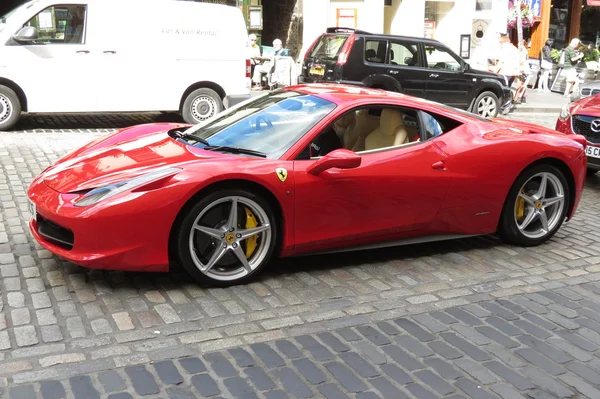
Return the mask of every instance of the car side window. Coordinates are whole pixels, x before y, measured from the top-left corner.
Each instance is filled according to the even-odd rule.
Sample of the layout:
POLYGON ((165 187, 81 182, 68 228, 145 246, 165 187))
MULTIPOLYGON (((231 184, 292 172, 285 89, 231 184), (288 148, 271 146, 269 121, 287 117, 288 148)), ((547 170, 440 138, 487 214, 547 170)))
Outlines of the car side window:
POLYGON ((425 135, 425 141, 439 136, 447 132, 452 130, 461 125, 461 123, 453 119, 423 111, 420 111, 419 114, 424 131, 425 135))
POLYGON ((452 71, 461 71, 461 64, 459 60, 447 49, 438 46, 432 45, 426 45, 425 50, 427 62, 427 67, 434 69, 442 69, 452 71))
POLYGON ((78 5, 56 5, 44 9, 27 22, 23 27, 33 27, 37 30, 38 39, 33 42, 35 44, 41 43, 48 44, 81 44, 85 43, 85 34, 86 6, 78 5))
POLYGON ((387 40, 365 40, 365 52, 364 56, 366 61, 374 63, 385 63, 385 57, 387 49, 387 40))
POLYGON ((381 105, 381 106, 362 107, 346 112, 323 130, 300 154, 296 160, 306 160, 327 155, 331 151, 342 148, 357 152, 371 151, 413 143, 421 140, 417 110, 407 108, 381 105))
POLYGON ((415 44, 399 41, 390 41, 390 50, 389 63, 393 65, 408 66, 420 66, 417 48, 415 44))

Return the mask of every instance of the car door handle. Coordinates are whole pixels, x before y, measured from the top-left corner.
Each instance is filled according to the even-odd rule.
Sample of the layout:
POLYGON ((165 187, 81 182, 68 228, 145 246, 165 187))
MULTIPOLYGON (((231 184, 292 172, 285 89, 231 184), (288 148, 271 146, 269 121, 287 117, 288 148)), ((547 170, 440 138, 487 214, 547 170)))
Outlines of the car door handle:
POLYGON ((432 168, 438 170, 445 170, 445 165, 443 161, 438 161, 432 164, 432 168))
POLYGON ((433 74, 433 73, 428 76, 434 78, 436 78, 440 76, 437 74, 433 74))
POLYGON ((390 70, 389 73, 392 74, 397 74, 400 72, 396 70, 390 70))
POLYGON ((117 52, 113 50, 106 50, 108 51, 103 51, 104 54, 114 54, 117 52))
POLYGON ((88 50, 78 50, 80 51, 76 51, 76 53, 81 54, 88 54, 91 52, 88 50))

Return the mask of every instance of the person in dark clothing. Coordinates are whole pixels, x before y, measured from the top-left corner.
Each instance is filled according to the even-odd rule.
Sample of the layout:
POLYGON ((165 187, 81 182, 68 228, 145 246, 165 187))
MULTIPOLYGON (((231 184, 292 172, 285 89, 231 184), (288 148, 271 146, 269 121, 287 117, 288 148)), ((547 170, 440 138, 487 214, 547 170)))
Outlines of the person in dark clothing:
POLYGON ((552 68, 553 62, 551 56, 551 46, 553 41, 551 39, 547 39, 544 46, 541 50, 540 55, 540 69, 541 75, 538 87, 538 91, 542 92, 550 92, 548 84, 549 78, 552 68))

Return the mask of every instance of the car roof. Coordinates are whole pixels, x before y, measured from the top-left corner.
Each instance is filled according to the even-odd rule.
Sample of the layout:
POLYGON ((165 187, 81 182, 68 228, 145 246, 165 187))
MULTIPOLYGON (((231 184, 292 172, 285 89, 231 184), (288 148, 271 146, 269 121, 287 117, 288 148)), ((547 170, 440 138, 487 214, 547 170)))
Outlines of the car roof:
POLYGON ((347 28, 329 27, 323 35, 329 35, 333 34, 340 35, 349 35, 353 34, 371 37, 375 38, 396 39, 406 40, 417 41, 421 42, 425 44, 440 45, 444 45, 440 41, 433 39, 415 36, 407 36, 387 34, 375 34, 361 30, 351 28, 347 28))

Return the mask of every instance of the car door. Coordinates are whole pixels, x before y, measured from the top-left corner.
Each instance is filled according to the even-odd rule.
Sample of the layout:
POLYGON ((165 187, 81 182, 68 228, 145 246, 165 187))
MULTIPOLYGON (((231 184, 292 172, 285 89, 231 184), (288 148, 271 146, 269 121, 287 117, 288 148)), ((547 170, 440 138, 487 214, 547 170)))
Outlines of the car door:
POLYGON ((88 17, 86 4, 57 4, 41 10, 28 20, 23 22, 23 26, 35 27, 38 36, 36 40, 17 42, 13 40, 6 47, 6 76, 11 77, 21 86, 27 98, 29 112, 75 112, 94 111, 96 102, 95 91, 95 80, 90 72, 93 68, 93 62, 89 44, 86 37, 88 17))
POLYGON ((450 183, 445 175, 443 166, 446 156, 432 141, 410 143, 378 150, 357 152, 361 157, 360 166, 350 169, 330 168, 317 175, 309 173, 311 166, 321 158, 300 159, 294 160, 295 192, 295 226, 296 248, 300 251, 324 250, 340 246, 366 243, 372 240, 387 241, 409 236, 415 231, 427 227, 434 218, 444 199, 450 183))
POLYGON ((463 68, 464 63, 459 57, 446 47, 439 45, 427 43, 423 45, 427 71, 426 99, 433 101, 463 109, 468 108, 468 94, 473 83, 470 77, 465 74, 463 68))
POLYGON ((426 89, 428 69, 423 65, 420 48, 418 42, 405 39, 389 39, 389 52, 385 66, 387 74, 394 77, 401 87, 403 93, 414 96, 424 98, 426 93, 426 89))

